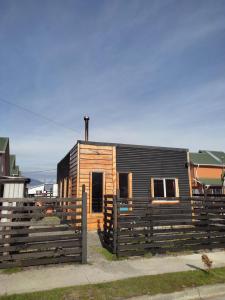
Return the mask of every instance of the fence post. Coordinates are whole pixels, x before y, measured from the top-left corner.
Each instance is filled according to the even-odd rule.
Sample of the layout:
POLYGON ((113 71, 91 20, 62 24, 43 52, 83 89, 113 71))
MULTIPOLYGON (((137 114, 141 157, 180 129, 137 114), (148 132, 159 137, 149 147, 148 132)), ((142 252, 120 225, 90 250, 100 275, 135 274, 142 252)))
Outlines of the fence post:
POLYGON ((117 197, 114 196, 113 199, 113 253, 116 254, 117 254, 117 215, 118 211, 117 202, 117 197))
POLYGON ((82 233, 82 264, 86 264, 87 262, 87 194, 85 191, 85 185, 83 185, 82 188, 82 233))
POLYGON ((211 248, 211 239, 210 230, 209 226, 210 228, 210 223, 208 211, 208 202, 207 204, 208 199, 207 195, 207 191, 205 188, 204 195, 204 210, 205 214, 204 214, 206 218, 205 221, 206 219, 206 230, 208 241, 208 247, 211 248))

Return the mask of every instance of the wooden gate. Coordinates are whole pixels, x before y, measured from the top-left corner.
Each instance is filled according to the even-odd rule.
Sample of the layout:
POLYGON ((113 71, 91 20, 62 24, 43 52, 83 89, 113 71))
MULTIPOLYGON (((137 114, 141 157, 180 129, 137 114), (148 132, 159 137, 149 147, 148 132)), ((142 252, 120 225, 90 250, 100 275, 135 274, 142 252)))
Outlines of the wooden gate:
POLYGON ((11 267, 50 264, 68 262, 76 262, 87 263, 87 230, 86 193, 83 193, 82 198, 40 198, 6 199, 0 198, 0 268, 7 268, 11 267))

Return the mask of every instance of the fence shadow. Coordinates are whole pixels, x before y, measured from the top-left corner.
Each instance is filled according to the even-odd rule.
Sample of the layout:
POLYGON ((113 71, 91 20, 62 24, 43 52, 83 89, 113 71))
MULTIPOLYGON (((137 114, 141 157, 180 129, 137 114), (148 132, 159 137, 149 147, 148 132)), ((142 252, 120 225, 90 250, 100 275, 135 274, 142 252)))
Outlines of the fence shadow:
POLYGON ((192 269, 203 271, 204 273, 208 273, 209 272, 204 269, 200 267, 190 264, 185 264, 192 269))

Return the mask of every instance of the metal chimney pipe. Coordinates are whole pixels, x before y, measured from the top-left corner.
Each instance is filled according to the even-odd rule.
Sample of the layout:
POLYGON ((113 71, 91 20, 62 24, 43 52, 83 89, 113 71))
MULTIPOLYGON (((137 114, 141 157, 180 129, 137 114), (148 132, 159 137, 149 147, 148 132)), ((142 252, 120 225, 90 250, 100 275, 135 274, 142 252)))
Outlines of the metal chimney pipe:
POLYGON ((85 141, 86 143, 89 139, 89 122, 90 118, 86 115, 84 116, 85 126, 85 141))

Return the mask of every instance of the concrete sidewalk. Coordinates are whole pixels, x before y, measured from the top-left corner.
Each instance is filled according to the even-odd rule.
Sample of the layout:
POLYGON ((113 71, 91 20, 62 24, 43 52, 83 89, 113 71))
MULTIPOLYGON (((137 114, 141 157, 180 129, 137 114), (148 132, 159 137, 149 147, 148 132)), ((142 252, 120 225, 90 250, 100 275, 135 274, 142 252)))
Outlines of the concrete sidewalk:
MULTIPOLYGON (((120 261, 115 261, 111 262, 107 261, 103 258, 94 260, 91 265, 81 265, 77 264, 71 265, 62 265, 46 267, 27 268, 23 271, 14 274, 8 275, 0 273, 0 295, 46 290, 55 288, 98 283, 111 281, 133 277, 174 272, 181 271, 185 271, 203 267, 201 260, 201 254, 190 254, 192 255, 173 256, 169 256, 146 258, 131 259, 120 261)), ((208 254, 213 261, 213 267, 225 267, 225 251, 212 252, 208 254)))

